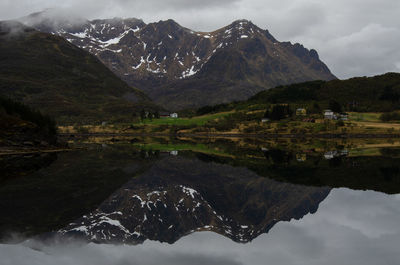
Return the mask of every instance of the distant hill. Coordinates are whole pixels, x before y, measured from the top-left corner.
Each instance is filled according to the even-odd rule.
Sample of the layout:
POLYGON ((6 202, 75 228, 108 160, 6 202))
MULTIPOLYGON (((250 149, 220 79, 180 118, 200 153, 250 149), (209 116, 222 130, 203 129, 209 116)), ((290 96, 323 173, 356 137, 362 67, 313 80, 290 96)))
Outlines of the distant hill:
POLYGON ((358 77, 345 80, 319 81, 306 82, 284 86, 279 86, 259 93, 247 100, 235 103, 204 107, 198 111, 201 114, 212 112, 226 111, 231 109, 262 108, 267 105, 271 104, 284 103, 292 104, 294 106, 300 106, 313 108, 316 104, 321 108, 329 108, 329 102, 333 100, 339 103, 344 111, 373 112, 387 112, 400 109, 400 73, 386 73, 386 74, 370 77, 358 77))
POLYGON ((72 44, 60 37, 46 33, 40 32, 25 26, 18 22, 2 21, 0 25, 0 95, 6 96, 22 102, 56 118, 59 123, 94 123, 113 119, 122 120, 129 120, 143 109, 152 109, 157 108, 142 92, 129 86, 117 77, 94 56, 72 44))
POLYGON ((41 31, 56 34, 65 38, 73 44, 94 54, 117 75, 128 83, 141 89, 155 101, 170 109, 180 109, 228 102, 246 99, 260 91, 276 86, 312 80, 330 80, 336 78, 319 58, 318 54, 314 49, 309 50, 298 44, 277 41, 267 30, 261 29, 247 20, 238 20, 227 26, 212 32, 199 32, 188 29, 171 20, 147 24, 141 20, 133 18, 127 19, 101 19, 89 21, 82 18, 71 19, 59 10, 49 10, 24 17, 21 21, 41 31))

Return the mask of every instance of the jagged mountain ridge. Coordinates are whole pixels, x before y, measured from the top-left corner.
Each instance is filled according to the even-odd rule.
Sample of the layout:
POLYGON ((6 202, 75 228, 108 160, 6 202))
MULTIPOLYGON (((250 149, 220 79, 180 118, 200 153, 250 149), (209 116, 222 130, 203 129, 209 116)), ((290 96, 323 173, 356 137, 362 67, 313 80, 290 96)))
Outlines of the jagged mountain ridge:
POLYGON ((300 45, 277 41, 267 30, 263 30, 247 20, 238 20, 227 26, 212 32, 198 32, 183 27, 172 20, 146 24, 141 20, 132 18, 128 19, 115 18, 111 19, 93 20, 76 19, 72 22, 57 14, 52 17, 50 11, 33 14, 21 19, 21 21, 39 30, 62 36, 75 45, 94 54, 117 75, 129 84, 141 89, 157 102, 169 107, 176 108, 192 107, 244 99, 262 90, 280 85, 316 79, 329 80, 335 78, 324 63, 320 61, 316 51, 307 49, 300 45))
POLYGON ((64 236, 79 236, 95 242, 114 242, 134 244, 142 243, 148 239, 171 243, 175 242, 184 236, 197 231, 213 231, 238 242, 245 243, 251 241, 260 235, 268 232, 278 221, 289 221, 293 219, 300 219, 307 214, 316 212, 319 204, 330 193, 330 188, 320 188, 281 183, 265 178, 260 177, 249 170, 216 163, 207 163, 197 159, 169 156, 157 161, 148 172, 131 180, 115 192, 94 211, 83 216, 57 232, 64 236))

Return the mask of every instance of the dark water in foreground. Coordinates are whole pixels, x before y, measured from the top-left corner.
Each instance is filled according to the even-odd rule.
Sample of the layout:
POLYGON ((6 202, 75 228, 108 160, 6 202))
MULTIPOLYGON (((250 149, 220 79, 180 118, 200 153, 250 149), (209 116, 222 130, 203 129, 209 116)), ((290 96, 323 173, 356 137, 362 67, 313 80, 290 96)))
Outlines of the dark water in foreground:
POLYGON ((25 157, 3 157, 0 161, 2 169, 0 191, 0 234, 3 244, 0 244, 0 264, 306 264, 400 264, 400 258, 400 162, 400 151, 397 147, 383 144, 367 145, 319 144, 310 146, 263 143, 217 142, 192 142, 93 144, 85 145, 86 149, 63 153, 25 157))

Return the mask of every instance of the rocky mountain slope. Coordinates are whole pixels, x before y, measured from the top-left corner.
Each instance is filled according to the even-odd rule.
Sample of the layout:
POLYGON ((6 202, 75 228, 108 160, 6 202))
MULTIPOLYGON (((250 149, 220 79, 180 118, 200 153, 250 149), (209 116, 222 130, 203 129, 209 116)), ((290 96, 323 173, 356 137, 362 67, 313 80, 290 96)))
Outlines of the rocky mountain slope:
POLYGON ((48 33, 39 32, 20 23, 19 22, 0 22, 0 95, 15 99, 56 118, 59 123, 72 123, 77 121, 85 123, 113 119, 130 119, 144 108, 150 109, 155 107, 145 95, 137 89, 131 87, 121 80, 98 60, 95 56, 79 48, 62 38, 48 33))
POLYGON ((71 19, 65 15, 50 10, 30 15, 21 19, 22 22, 44 32, 49 32, 63 37, 75 45, 94 54, 117 75, 129 84, 140 88, 156 101, 172 109, 176 109, 221 103, 247 98, 262 90, 280 85, 311 80, 330 80, 336 78, 319 58, 316 50, 308 50, 301 45, 278 41, 266 30, 261 29, 248 20, 238 20, 227 26, 212 32, 198 32, 183 27, 172 20, 146 24, 141 20, 116 18, 90 21, 80 18, 71 19))

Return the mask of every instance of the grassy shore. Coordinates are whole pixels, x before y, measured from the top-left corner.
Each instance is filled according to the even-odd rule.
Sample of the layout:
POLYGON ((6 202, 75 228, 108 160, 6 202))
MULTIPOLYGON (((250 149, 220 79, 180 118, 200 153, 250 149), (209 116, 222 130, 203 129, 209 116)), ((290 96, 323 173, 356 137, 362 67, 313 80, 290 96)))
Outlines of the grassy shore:
POLYGON ((268 135, 291 135, 308 136, 329 135, 400 135, 400 123, 390 122, 382 122, 379 118, 382 113, 349 113, 349 121, 343 121, 327 120, 314 115, 313 122, 308 122, 304 116, 295 116, 278 121, 260 122, 263 114, 261 111, 229 111, 192 117, 174 118, 146 119, 139 122, 101 125, 60 126, 58 131, 62 134, 111 134, 174 135, 180 134, 203 135, 268 135))

